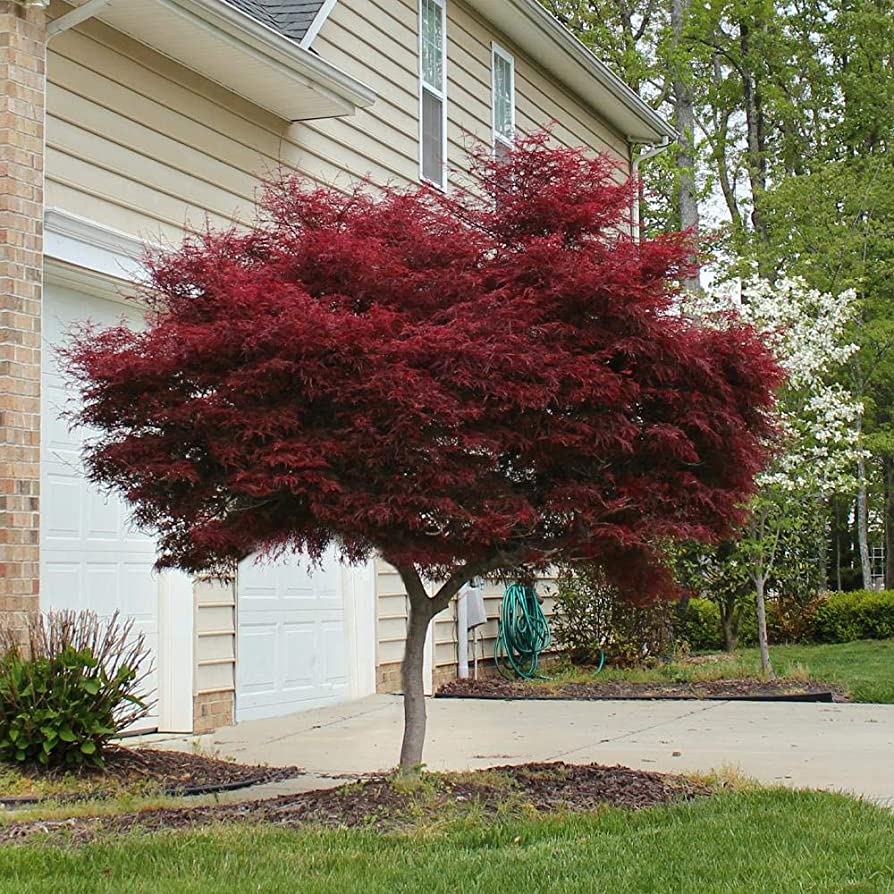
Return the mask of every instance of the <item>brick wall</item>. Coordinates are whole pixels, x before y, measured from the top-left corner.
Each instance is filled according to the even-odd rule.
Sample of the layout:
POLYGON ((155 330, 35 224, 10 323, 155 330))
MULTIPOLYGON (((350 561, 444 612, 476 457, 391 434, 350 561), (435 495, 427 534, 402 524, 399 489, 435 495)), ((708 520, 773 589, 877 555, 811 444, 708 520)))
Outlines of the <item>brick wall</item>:
POLYGON ((194 733, 199 734, 210 732, 221 727, 234 724, 234 693, 230 691, 222 691, 220 692, 207 692, 196 695, 194 699, 194 733))
POLYGON ((39 593, 40 321, 41 317, 45 74, 46 13, 38 8, 26 9, 8 0, 0 0, 0 622, 19 625, 25 613, 37 610, 39 593))
POLYGON ((389 664, 378 664, 376 670, 376 691, 379 693, 391 693, 400 691, 401 687, 401 663, 391 663, 389 664))

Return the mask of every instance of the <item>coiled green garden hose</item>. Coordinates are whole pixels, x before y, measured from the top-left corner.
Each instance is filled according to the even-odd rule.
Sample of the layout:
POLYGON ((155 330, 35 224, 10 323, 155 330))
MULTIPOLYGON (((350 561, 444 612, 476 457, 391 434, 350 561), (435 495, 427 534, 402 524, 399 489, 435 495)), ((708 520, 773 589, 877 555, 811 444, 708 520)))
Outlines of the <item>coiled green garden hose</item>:
POLYGON ((523 679, 533 679, 536 675, 540 655, 551 643, 550 627, 533 587, 516 583, 507 587, 503 598, 494 655, 497 668, 504 677, 511 678, 512 673, 523 679))

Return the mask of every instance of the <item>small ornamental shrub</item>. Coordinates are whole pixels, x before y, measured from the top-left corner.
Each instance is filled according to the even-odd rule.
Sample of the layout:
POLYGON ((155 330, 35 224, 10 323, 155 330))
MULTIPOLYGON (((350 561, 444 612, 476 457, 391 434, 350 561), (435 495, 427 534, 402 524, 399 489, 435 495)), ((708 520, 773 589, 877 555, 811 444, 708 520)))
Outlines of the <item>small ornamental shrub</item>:
POLYGON ((788 594, 781 594, 767 604, 767 619, 770 642, 775 643, 801 643, 811 641, 815 614, 828 598, 828 593, 806 591, 802 593, 788 594))
POLYGON ((602 651, 608 661, 617 666, 628 666, 646 663, 670 655, 674 648, 673 605, 665 600, 638 606, 624 600, 615 587, 611 585, 600 568, 592 566, 562 571, 559 576, 559 590, 555 603, 556 611, 552 623, 557 642, 566 648, 573 663, 580 664, 598 663, 602 651))
POLYGON ((0 628, 0 760, 55 767, 103 766, 103 749, 111 738, 147 714, 150 706, 140 691, 151 668, 143 634, 133 634, 133 620, 120 621, 117 613, 105 622, 92 612, 52 612, 29 618, 24 632, 0 628))
POLYGON ((816 609, 811 620, 810 631, 812 639, 817 642, 827 643, 846 642, 863 639, 885 639, 894 637, 894 591, 864 591, 830 593, 816 609))

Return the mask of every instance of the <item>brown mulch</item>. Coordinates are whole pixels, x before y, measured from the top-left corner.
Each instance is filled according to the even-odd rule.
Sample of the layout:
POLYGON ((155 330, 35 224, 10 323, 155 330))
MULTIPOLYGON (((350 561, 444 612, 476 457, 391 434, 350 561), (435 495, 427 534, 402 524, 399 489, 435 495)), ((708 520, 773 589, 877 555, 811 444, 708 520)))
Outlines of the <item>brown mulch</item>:
POLYGON ((6 797, 0 791, 0 800, 10 805, 33 803, 50 797, 54 800, 82 799, 117 794, 123 791, 140 791, 174 795, 211 793, 293 778, 305 772, 299 767, 278 768, 240 764, 194 753, 148 748, 132 749, 111 745, 105 750, 105 768, 83 768, 74 773, 70 770, 56 774, 38 769, 20 769, 21 774, 33 778, 35 795, 6 797), (41 794, 41 783, 52 783, 52 795, 41 794), (71 780, 71 791, 67 794, 64 787, 65 780, 71 780))
POLYGON ((815 700, 848 701, 847 693, 839 688, 822 683, 785 680, 770 682, 745 678, 685 683, 635 682, 610 680, 581 683, 534 684, 520 681, 510 681, 498 677, 478 680, 452 680, 441 686, 437 693, 438 697, 498 699, 526 699, 530 700, 553 699, 575 700, 650 699, 738 699, 742 700, 785 699, 796 700, 811 697, 815 700))
POLYGON ((607 805, 638 809, 708 796, 714 792, 708 786, 680 776, 635 770, 619 766, 571 765, 560 762, 504 766, 462 775, 425 774, 418 784, 401 782, 390 776, 378 776, 341 787, 283 796, 274 799, 183 808, 150 809, 126 814, 22 822, 0 826, 0 844, 23 842, 36 836, 49 836, 49 842, 79 844, 103 835, 188 829, 226 822, 242 822, 292 828, 310 825, 328 827, 363 827, 391 830, 439 821, 475 810, 490 815, 522 810, 590 812, 607 805))

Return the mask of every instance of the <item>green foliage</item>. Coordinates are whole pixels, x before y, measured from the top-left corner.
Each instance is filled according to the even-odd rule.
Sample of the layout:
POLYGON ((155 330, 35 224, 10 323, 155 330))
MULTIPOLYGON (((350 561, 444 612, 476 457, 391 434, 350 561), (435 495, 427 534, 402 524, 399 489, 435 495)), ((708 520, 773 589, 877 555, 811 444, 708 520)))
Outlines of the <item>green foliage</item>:
MULTIPOLYGON (((816 594, 807 600, 777 595, 767 600, 767 621, 770 642, 775 644, 844 643, 859 640, 880 640, 894 637, 894 591, 856 591, 816 594)), ((687 642, 691 651, 715 651, 724 647, 720 608, 714 600, 694 598, 677 607, 674 623, 677 642, 687 642)), ((753 604, 748 604, 742 613, 738 645, 751 647, 757 643, 757 620, 753 604)))
POLYGON ((613 665, 634 665, 669 654, 673 648, 673 606, 665 601, 642 606, 634 605, 621 599, 618 593, 607 581, 600 568, 591 566, 561 570, 558 580, 559 590, 555 600, 556 613, 552 622, 556 641, 566 648, 572 661, 579 664, 598 663, 601 651, 613 665))
POLYGON ((676 607, 674 619, 674 629, 678 643, 685 642, 691 651, 716 651, 724 648, 719 606, 709 599, 691 598, 686 603, 681 603, 676 607))
POLYGON ((868 639, 885 639, 894 637, 894 591, 855 591, 830 594, 816 609, 810 625, 810 635, 816 642, 839 643, 868 639))
POLYGON ((103 766, 103 749, 108 740, 148 712, 150 706, 137 694, 146 673, 147 651, 142 635, 132 636, 132 621, 119 623, 117 614, 103 624, 94 613, 61 612, 29 618, 23 643, 17 631, 0 630, 0 760, 51 767, 103 766))

